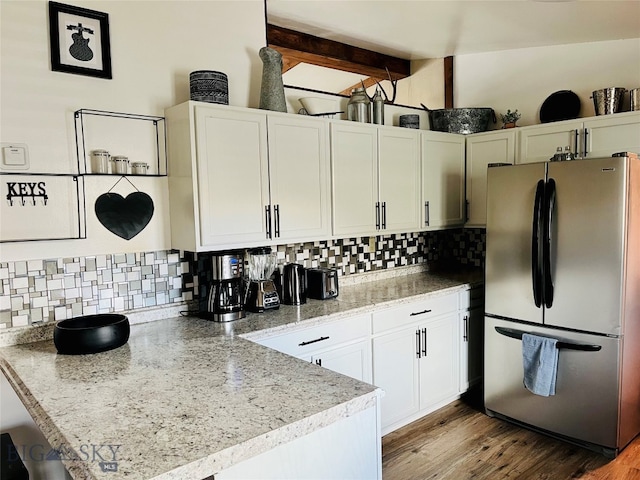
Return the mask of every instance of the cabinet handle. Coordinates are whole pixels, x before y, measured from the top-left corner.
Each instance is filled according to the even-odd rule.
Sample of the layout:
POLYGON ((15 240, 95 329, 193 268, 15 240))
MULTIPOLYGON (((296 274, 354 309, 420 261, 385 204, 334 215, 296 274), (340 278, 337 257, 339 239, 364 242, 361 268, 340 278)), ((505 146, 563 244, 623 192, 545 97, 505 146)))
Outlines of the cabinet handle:
POLYGON ((266 205, 268 206, 265 206, 265 214, 266 234, 266 238, 269 239, 271 238, 271 214, 270 205, 266 205))
POLYGON ((426 201, 424 205, 425 209, 425 226, 429 226, 430 220, 430 216, 429 201, 426 201))
POLYGON ((418 359, 421 358, 421 347, 420 342, 421 344, 420 334, 420 330, 416 330, 416 356, 418 359))
POLYGON ((280 215, 279 204, 274 205, 275 225, 275 237, 280 237, 280 215))
POLYGON ((465 315, 463 319, 463 340, 468 343, 469 337, 469 320, 468 316, 465 315))
POLYGON ((316 359, 315 364, 319 366, 322 366, 322 362, 321 358, 317 358, 319 359, 316 359))
POLYGON ((432 311, 431 309, 427 309, 419 312, 414 312, 410 314, 410 316, 414 316, 421 315, 426 313, 430 313, 432 311))
POLYGON ((324 336, 326 337, 322 337, 313 340, 300 343, 299 346, 304 346, 315 343, 319 342, 324 341, 330 338, 329 336, 324 336))
POLYGON ((469 220, 469 216, 470 204, 469 200, 466 200, 465 203, 465 222, 466 224, 469 220))
POLYGON ((382 202, 382 229, 386 229, 386 202, 382 202))
POLYGON ((380 230, 380 224, 381 226, 380 217, 380 202, 376 202, 375 209, 376 207, 376 230, 380 230))
POLYGON ((422 329, 423 339, 422 353, 426 358, 427 354, 427 331, 426 327, 422 329))
POLYGON ((588 134, 589 136, 588 128, 584 128, 583 139, 583 145, 584 151, 583 158, 586 158, 588 154, 588 134))
POLYGON ((580 156, 578 150, 578 140, 579 132, 577 128, 574 133, 574 152, 577 158, 578 157, 580 156))

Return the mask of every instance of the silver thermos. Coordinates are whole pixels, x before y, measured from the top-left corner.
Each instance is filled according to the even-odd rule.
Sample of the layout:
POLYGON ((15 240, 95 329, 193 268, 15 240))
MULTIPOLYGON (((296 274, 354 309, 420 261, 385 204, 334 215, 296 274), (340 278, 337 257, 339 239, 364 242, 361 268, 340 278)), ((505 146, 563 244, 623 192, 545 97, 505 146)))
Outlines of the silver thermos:
POLYGON ((384 125, 384 100, 379 89, 380 88, 376 88, 375 94, 372 100, 373 108, 373 117, 372 119, 374 124, 384 125))

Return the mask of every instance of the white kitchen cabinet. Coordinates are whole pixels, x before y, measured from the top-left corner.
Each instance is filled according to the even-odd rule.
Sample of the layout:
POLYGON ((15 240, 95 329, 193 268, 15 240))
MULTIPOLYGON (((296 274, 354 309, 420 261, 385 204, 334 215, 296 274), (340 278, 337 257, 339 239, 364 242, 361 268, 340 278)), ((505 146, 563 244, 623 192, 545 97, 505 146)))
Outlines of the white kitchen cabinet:
POLYGON ((460 393, 464 393, 471 387, 481 382, 483 375, 484 353, 484 289, 478 287, 460 293, 461 302, 459 315, 460 323, 459 337, 460 345, 460 393))
POLYGON ((514 129, 503 130, 474 134, 466 136, 466 209, 467 213, 466 226, 473 227, 486 227, 486 196, 487 170, 490 164, 513 164, 515 160, 515 141, 516 137, 514 129))
POLYGON ((428 323, 421 327, 421 356, 419 360, 420 370, 420 409, 424 410, 443 401, 456 396, 459 392, 459 362, 458 317, 457 312, 428 323))
POLYGON ((465 200, 465 136, 440 132, 422 131, 421 136, 422 186, 421 190, 422 196, 421 229, 460 226, 464 224, 465 200))
POLYGON ((451 294, 373 313, 373 384, 386 391, 381 403, 382 431, 386 434, 434 410, 456 398, 459 392, 458 295, 451 294))
POLYGON ((46 455, 54 449, 52 448, 3 373, 0 373, 0 422, 0 432, 9 433, 18 453, 28 472, 30 480, 68 480, 72 478, 66 470, 61 460, 46 455), (46 456, 46 461, 42 460, 46 456))
POLYGON ((269 203, 269 169, 266 145, 266 116, 260 113, 231 111, 225 112, 197 105, 194 110, 196 150, 195 179, 197 183, 200 236, 201 246, 205 248, 247 242, 264 241, 267 234, 264 209, 269 203))
POLYGON ((381 465, 381 446, 377 405, 376 405, 294 440, 252 457, 215 474, 215 480, 240 480, 253 479, 270 480, 293 479, 315 479, 332 480, 355 479, 380 480, 382 476, 381 465))
POLYGON ((370 383, 372 378, 370 337, 371 333, 371 316, 366 314, 343 318, 335 321, 321 323, 314 326, 297 328, 283 333, 268 336, 255 340, 257 343, 287 354, 315 363, 323 367, 365 382, 370 383))
POLYGON ((418 131, 394 127, 380 127, 378 131, 379 153, 379 195, 381 223, 380 229, 384 234, 393 233, 412 232, 420 228, 420 148, 418 131))
POLYGON ((418 229, 420 220, 419 197, 419 139, 416 131, 354 123, 331 122, 331 154, 333 198, 333 234, 337 236, 354 235, 371 235, 414 231, 418 229))
POLYGON ((333 214, 333 234, 337 236, 345 236, 375 233, 379 227, 378 178, 377 158, 378 156, 377 129, 370 125, 354 123, 331 123, 331 150, 333 214))
POLYGON ((414 415, 418 412, 420 407, 419 386, 419 364, 417 360, 419 327, 415 325, 410 327, 376 337, 372 340, 373 354, 373 384, 383 389, 385 394, 381 401, 381 411, 383 434, 387 434, 386 428, 414 415))
POLYGON ((518 129, 518 148, 517 163, 547 162, 556 152, 557 147, 570 146, 571 152, 582 158, 607 157, 617 152, 625 151, 636 152, 640 150, 640 112, 628 112, 616 114, 526 127, 518 129))
POLYGON ((640 112, 632 112, 624 114, 616 114, 612 116, 600 116, 589 119, 585 119, 584 123, 583 138, 583 157, 588 158, 608 157, 615 153, 622 151, 640 153, 640 112))
POLYGON ((267 130, 268 134, 270 202, 273 209, 273 238, 290 242, 298 242, 328 238, 330 234, 330 201, 328 139, 328 124, 317 118, 267 115, 267 130))
POLYGON ((170 209, 173 247, 196 252, 287 242, 296 242, 326 237, 330 234, 330 207, 328 177, 328 126, 325 120, 309 118, 292 119, 283 114, 193 102, 187 102, 166 110, 168 133, 170 209))
POLYGON ((580 148, 579 139, 583 124, 582 120, 572 120, 518 128, 518 152, 516 163, 520 164, 525 163, 545 162, 550 160, 556 152, 558 146, 564 151, 565 146, 570 146, 571 153, 580 152, 580 148))
POLYGON ((371 346, 369 338, 355 343, 343 346, 316 353, 311 356, 310 361, 320 366, 367 383, 372 383, 372 369, 371 346))

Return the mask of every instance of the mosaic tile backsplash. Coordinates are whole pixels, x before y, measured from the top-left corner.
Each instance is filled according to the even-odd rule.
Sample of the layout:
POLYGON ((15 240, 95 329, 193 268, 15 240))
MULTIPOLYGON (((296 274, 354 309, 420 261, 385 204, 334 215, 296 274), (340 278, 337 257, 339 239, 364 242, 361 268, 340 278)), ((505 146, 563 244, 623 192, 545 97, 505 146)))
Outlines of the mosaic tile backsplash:
MULTIPOLYGON (((172 250, 162 251, 0 263, 0 328, 32 325, 90 314, 116 312, 148 307, 190 302, 197 299, 207 281, 211 254, 198 254, 172 250)), ((427 264, 429 268, 448 268, 458 265, 477 267, 484 267, 485 233, 483 229, 457 229, 449 230, 370 237, 361 237, 285 245, 276 247, 279 263, 299 263, 307 267, 328 267, 338 269, 342 276, 411 265, 427 264)))

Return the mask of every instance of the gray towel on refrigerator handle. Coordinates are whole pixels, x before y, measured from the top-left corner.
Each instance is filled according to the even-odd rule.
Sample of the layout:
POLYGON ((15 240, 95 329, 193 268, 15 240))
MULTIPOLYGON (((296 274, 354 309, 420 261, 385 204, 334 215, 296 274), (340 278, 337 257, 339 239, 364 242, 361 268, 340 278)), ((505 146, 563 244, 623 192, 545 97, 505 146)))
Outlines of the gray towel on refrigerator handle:
POLYGON ((522 335, 522 351, 524 374, 524 384, 526 388, 536 395, 547 396, 555 395, 559 352, 557 345, 558 339, 534 335, 526 333, 522 335))

